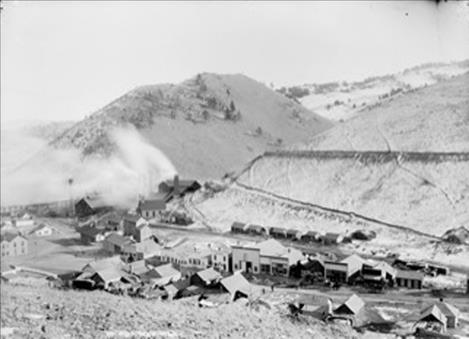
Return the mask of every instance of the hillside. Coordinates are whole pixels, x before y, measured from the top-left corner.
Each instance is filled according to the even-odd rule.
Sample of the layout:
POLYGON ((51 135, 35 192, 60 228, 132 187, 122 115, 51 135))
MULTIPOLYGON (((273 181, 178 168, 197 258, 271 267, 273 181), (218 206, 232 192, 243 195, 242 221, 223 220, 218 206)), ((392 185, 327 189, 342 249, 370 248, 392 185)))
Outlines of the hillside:
POLYGON ((332 120, 342 121, 361 114, 368 109, 381 104, 394 97, 428 86, 444 81, 469 71, 469 62, 467 61, 448 63, 435 63, 425 64, 404 70, 398 73, 381 76, 370 77, 361 81, 349 82, 333 82, 317 84, 308 84, 277 89, 282 93, 299 101, 306 107, 318 114, 332 120))
POLYGON ((314 137, 310 143, 295 146, 283 151, 269 152, 252 160, 225 190, 210 197, 195 197, 193 202, 197 208, 213 226, 226 230, 232 222, 237 220, 268 225, 326 232, 348 232, 365 227, 377 231, 378 237, 361 249, 368 253, 375 251, 382 254, 397 253, 415 258, 431 258, 449 263, 457 261, 466 266, 468 248, 463 246, 458 249, 443 248, 432 243, 435 236, 442 236, 445 230, 469 224, 469 110, 468 92, 469 75, 464 75, 401 96, 314 137), (394 151, 415 151, 466 152, 463 156, 432 155, 427 153, 411 155, 389 152, 388 143, 394 151), (382 152, 359 152, 378 149, 382 152), (328 149, 341 151, 321 152, 328 149))
POLYGON ((56 148, 78 148, 84 155, 95 154, 109 154, 113 152, 113 146, 107 134, 112 127, 128 124, 134 125, 150 144, 162 150, 174 164, 178 172, 186 177, 209 178, 217 178, 237 168, 254 156, 268 149, 303 141, 331 126, 330 122, 312 113, 300 105, 254 80, 242 75, 220 75, 203 73, 178 85, 156 85, 144 86, 134 89, 93 114, 67 131, 51 143, 56 148))
MULTIPOLYGON (((363 336, 341 325, 327 325, 313 319, 295 322, 285 316, 286 308, 283 315, 274 310, 258 304, 251 308, 239 302, 222 305, 216 308, 202 309, 197 306, 196 299, 191 298, 170 302, 136 299, 126 297, 114 296, 108 293, 99 291, 87 292, 54 290, 46 287, 28 287, 1 285, 1 315, 2 337, 12 330, 14 338, 37 338, 41 337, 54 338, 92 338, 126 337, 139 338, 147 337, 156 338, 240 338, 312 338, 358 338, 363 336)), ((376 337, 377 333, 368 333, 369 338, 376 337)))
POLYGON ((316 137, 306 144, 294 147, 295 149, 318 150, 381 150, 406 151, 469 152, 469 73, 451 79, 389 100, 379 106, 372 108, 326 132, 316 137))

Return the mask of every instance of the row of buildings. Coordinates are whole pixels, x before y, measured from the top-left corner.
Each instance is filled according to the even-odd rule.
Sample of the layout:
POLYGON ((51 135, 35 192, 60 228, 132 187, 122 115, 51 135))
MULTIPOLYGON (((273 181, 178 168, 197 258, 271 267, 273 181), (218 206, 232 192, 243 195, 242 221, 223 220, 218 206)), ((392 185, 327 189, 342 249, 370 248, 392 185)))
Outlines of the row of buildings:
POLYGON ((333 245, 351 241, 352 239, 363 240, 368 240, 372 239, 376 236, 375 232, 366 230, 357 230, 348 235, 338 233, 328 232, 324 234, 314 231, 303 232, 296 229, 287 229, 280 227, 270 227, 254 224, 247 224, 239 222, 234 222, 231 226, 231 232, 237 234, 246 234, 256 236, 269 236, 276 239, 284 239, 306 243, 321 243, 325 245, 333 245))

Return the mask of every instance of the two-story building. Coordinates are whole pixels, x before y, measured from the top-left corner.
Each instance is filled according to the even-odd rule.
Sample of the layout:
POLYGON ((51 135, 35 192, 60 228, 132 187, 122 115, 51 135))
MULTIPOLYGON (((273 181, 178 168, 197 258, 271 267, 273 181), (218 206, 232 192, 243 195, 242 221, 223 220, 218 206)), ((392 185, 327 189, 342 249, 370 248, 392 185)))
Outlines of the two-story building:
POLYGON ((28 239, 19 234, 10 233, 6 233, 1 235, 1 245, 0 243, 1 251, 1 257, 17 256, 22 255, 26 255, 28 252, 28 239))
POLYGON ((273 238, 259 243, 251 245, 238 245, 232 246, 232 251, 233 271, 239 271, 239 270, 250 273, 288 276, 290 271, 290 267, 297 264, 300 261, 304 260, 303 254, 299 251, 295 249, 285 247, 273 238))

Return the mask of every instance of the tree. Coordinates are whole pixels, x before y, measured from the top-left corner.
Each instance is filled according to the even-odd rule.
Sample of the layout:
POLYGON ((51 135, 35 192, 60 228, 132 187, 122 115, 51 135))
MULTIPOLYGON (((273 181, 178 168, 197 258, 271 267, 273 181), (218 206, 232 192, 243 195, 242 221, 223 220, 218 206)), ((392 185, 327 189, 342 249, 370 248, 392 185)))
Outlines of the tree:
POLYGON ((231 101, 230 104, 230 112, 234 112, 236 109, 235 105, 233 101, 231 101))
POLYGON ((202 115, 202 116, 204 120, 208 120, 210 116, 208 111, 207 110, 203 110, 202 115))

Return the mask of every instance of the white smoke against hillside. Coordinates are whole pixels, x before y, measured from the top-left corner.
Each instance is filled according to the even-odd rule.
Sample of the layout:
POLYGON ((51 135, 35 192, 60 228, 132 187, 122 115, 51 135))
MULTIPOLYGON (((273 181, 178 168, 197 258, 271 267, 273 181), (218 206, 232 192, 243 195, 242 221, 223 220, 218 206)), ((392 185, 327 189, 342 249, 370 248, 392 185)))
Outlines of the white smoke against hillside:
MULTIPOLYGON (((159 182, 173 177, 177 172, 173 165, 163 152, 146 142, 135 128, 116 128, 109 133, 110 140, 116 145, 117 152, 109 158, 103 158, 90 156, 83 159, 76 149, 59 150, 49 147, 39 155, 30 160, 23 166, 14 172, 2 170, 1 200, 3 205, 38 203, 79 198, 87 194, 99 193, 106 203, 127 208, 135 207, 139 195, 148 195, 155 190, 159 182)), ((8 148, 15 147, 12 143, 8 148)))

